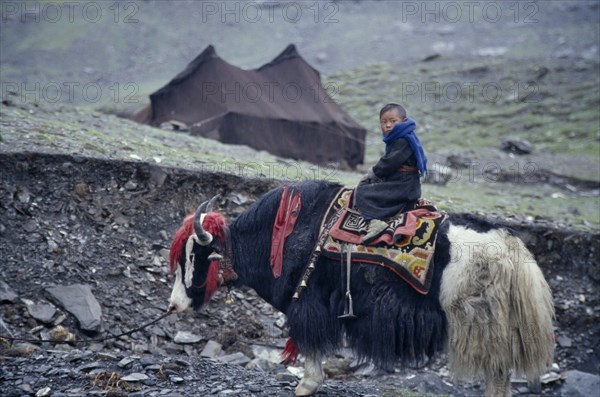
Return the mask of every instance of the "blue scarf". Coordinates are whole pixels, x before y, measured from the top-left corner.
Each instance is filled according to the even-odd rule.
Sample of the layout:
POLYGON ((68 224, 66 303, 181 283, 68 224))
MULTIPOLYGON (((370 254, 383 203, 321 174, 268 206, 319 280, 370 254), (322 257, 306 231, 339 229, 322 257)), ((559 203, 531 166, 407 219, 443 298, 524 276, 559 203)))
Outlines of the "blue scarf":
POLYGON ((382 134, 383 140, 387 145, 390 144, 398 139, 403 138, 407 140, 411 147, 415 155, 417 162, 417 167, 423 176, 427 174, 427 159, 422 146, 418 138, 414 132, 416 125, 415 121, 411 118, 408 118, 407 120, 396 125, 388 135, 382 134))

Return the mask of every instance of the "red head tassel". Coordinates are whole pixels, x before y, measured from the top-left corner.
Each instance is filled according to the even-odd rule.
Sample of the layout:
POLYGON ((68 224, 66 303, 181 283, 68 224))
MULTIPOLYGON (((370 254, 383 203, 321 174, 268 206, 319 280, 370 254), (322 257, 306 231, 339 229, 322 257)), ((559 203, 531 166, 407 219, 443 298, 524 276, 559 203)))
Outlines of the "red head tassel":
POLYGON ((205 283, 205 291, 204 302, 208 302, 212 297, 215 293, 218 287, 218 277, 219 269, 220 265, 218 260, 211 260, 207 274, 207 277, 205 283))
POLYGON ((221 214, 217 212, 210 212, 205 215, 202 225, 205 231, 209 232, 219 243, 224 244, 228 228, 227 227, 227 221, 225 217, 221 214))
MULTIPOLYGON (((172 242, 169 257, 169 263, 170 271, 173 272, 180 258, 189 237, 194 233, 193 222, 194 213, 192 213, 185 218, 182 225, 176 232, 172 242)), ((228 228, 226 219, 222 214, 215 212, 210 212, 205 215, 203 222, 203 228, 210 233, 222 244, 224 245, 228 228)))
POLYGON ((176 232, 171 245, 169 256, 169 267, 171 272, 175 271, 175 267, 181 257, 183 250, 190 235, 194 232, 193 227, 193 214, 186 216, 181 227, 176 232))

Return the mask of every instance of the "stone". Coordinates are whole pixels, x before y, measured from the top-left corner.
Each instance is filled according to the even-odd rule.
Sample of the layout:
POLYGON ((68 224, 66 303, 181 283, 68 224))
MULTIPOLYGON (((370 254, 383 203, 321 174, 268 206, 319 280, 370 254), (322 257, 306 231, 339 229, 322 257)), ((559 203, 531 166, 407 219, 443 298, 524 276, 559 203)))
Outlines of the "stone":
POLYGON ((161 130, 162 129, 177 131, 183 131, 181 132, 189 131, 189 127, 186 123, 176 120, 169 120, 169 121, 161 123, 160 126, 161 130))
POLYGON ((564 336, 561 336, 557 337, 557 343, 562 347, 572 347, 572 339, 568 337, 564 336))
POLYGON ((17 299, 18 298, 18 294, 11 289, 7 283, 2 280, 0 280, 0 302, 7 302, 14 303, 17 299))
POLYGON ((31 220, 26 222, 23 225, 23 229, 28 233, 32 233, 38 230, 40 228, 35 220, 31 220))
POLYGON ((121 378, 121 380, 129 382, 139 382, 151 379, 149 377, 149 376, 143 373, 133 373, 128 375, 121 378))
POLYGON ((564 397, 588 397, 598 395, 598 391, 600 390, 600 376, 575 370, 563 372, 564 383, 560 394, 564 397))
POLYGON ((213 358, 217 358, 221 352, 222 346, 221 344, 215 341, 211 340, 209 340, 200 354, 201 357, 213 358))
POLYGON ((510 138, 502 142, 501 147, 502 150, 520 155, 525 154, 530 154, 532 151, 532 145, 529 141, 525 140, 521 140, 510 138))
POLYGON ((81 366, 76 369, 77 372, 91 372, 94 370, 98 369, 103 368, 103 364, 99 362, 95 362, 87 363, 81 366))
POLYGON ((191 365, 190 362, 184 360, 180 358, 176 358, 174 361, 176 364, 185 367, 189 367, 191 365))
POLYGON ((16 193, 16 197, 21 203, 26 204, 31 200, 31 194, 29 190, 25 187, 21 186, 20 185, 17 189, 16 193))
POLYGON ((460 154, 452 154, 447 157, 447 162, 449 166, 455 168, 459 169, 466 168, 470 167, 473 163, 472 159, 464 155, 460 154))
POLYGON ((231 193, 227 198, 234 203, 238 205, 242 205, 245 204, 250 201, 250 198, 242 193, 237 192, 235 193, 231 193))
POLYGON ((49 387, 44 387, 36 392, 35 396, 38 397, 43 397, 50 396, 51 394, 51 388, 49 387))
POLYGON ((167 178, 168 174, 166 173, 162 167, 154 166, 152 166, 150 172, 149 184, 154 187, 158 188, 162 187, 167 178))
POLYGON ((98 355, 99 358, 107 360, 111 360, 115 361, 119 358, 113 354, 111 354, 107 352, 99 352, 98 355))
POLYGON ((101 330, 102 322, 102 311, 100 306, 93 294, 89 285, 76 284, 69 286, 63 286, 48 288, 46 290, 65 310, 77 318, 81 329, 85 331, 98 332, 101 330))
POLYGON ((118 366, 121 368, 126 368, 130 366, 134 361, 135 363, 135 359, 130 357, 125 357, 127 358, 123 358, 120 362, 119 360, 118 366))
POLYGON ((260 358, 253 358, 245 367, 246 369, 253 370, 257 370, 263 372, 273 372, 276 367, 277 369, 277 364, 268 361, 260 358))
POLYGON ((16 356, 27 356, 39 350, 39 346, 34 345, 30 343, 24 342, 22 343, 16 343, 9 349, 4 353, 5 355, 16 356))
POLYGON ((437 53, 432 53, 434 54, 431 54, 422 59, 422 62, 429 62, 437 59, 441 57, 441 54, 437 53))
POLYGON ((250 362, 250 358, 240 352, 236 352, 238 353, 235 353, 219 357, 218 360, 219 360, 226 363, 231 364, 244 366, 250 362))
POLYGON ((277 380, 290 383, 297 381, 297 377, 293 374, 289 372, 285 371, 287 372, 281 372, 276 375, 277 380))
POLYGON ((53 319, 57 312, 56 308, 49 304, 35 304, 27 306, 28 311, 31 316, 35 319, 39 321, 47 324, 52 323, 53 319))
POLYGON ((255 344, 251 346, 252 352, 255 358, 259 358, 267 361, 273 363, 280 363, 282 360, 281 349, 275 347, 255 344))
POLYGON ((178 331, 173 340, 175 343, 182 344, 192 344, 197 343, 203 339, 202 336, 194 334, 190 332, 186 331, 178 331))

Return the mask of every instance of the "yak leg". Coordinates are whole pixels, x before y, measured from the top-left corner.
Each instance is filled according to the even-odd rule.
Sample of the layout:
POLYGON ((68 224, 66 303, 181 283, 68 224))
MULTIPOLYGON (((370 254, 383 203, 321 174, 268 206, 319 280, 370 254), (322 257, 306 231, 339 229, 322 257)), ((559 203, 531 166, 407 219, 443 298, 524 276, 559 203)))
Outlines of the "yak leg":
POLYGON ((304 376, 296 388, 295 391, 296 396, 310 396, 316 393, 324 381, 324 374, 321 361, 323 357, 318 352, 313 354, 307 354, 305 360, 305 367, 304 376))
POLYGON ((485 397, 511 397, 510 378, 510 372, 499 371, 497 375, 486 379, 485 397))

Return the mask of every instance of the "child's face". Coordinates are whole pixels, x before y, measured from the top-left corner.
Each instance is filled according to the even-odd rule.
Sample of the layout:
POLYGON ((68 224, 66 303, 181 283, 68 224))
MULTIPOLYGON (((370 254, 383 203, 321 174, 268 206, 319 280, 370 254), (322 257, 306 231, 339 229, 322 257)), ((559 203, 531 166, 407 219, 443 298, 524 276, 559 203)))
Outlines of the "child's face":
POLYGON ((392 130, 394 126, 402 122, 406 121, 406 117, 401 116, 397 109, 393 109, 386 112, 381 115, 380 120, 381 129, 384 135, 387 135, 392 130))

